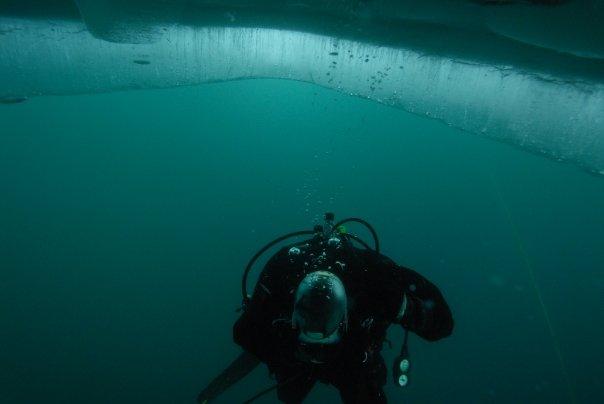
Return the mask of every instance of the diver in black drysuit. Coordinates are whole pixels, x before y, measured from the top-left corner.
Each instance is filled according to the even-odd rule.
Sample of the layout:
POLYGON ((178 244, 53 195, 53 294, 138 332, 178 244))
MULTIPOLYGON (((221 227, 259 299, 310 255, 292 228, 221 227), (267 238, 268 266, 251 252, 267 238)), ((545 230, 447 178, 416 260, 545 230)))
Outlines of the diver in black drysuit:
MULTIPOLYGON (((344 403, 387 403, 383 388, 387 378, 386 366, 380 353, 389 325, 395 323, 429 341, 435 341, 450 335, 454 326, 451 311, 437 287, 413 270, 397 265, 390 259, 370 249, 358 249, 344 239, 334 241, 314 238, 305 242, 283 248, 270 259, 262 271, 252 297, 243 313, 234 326, 234 341, 266 364, 278 382, 277 393, 280 400, 288 404, 301 403, 318 380, 337 387, 344 403), (299 308, 298 289, 305 278, 315 271, 329 272, 345 289, 345 315, 338 325, 336 342, 309 344, 301 340, 301 327, 294 314, 299 308)), ((303 317, 321 316, 322 305, 315 302, 314 307, 308 307, 303 317)), ((323 296, 323 302, 330 303, 330 297, 323 296)), ((302 321, 302 328, 310 323, 302 321)))

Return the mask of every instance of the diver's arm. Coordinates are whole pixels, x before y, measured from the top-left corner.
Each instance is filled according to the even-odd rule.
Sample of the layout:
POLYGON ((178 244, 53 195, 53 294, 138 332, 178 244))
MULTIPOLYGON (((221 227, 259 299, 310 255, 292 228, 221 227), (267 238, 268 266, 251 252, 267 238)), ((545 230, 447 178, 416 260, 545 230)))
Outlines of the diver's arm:
POLYGON ((401 301, 401 305, 404 309, 402 314, 399 310, 399 315, 396 322, 400 324, 405 328, 415 333, 426 340, 433 341, 449 336, 452 332, 453 328, 453 321, 452 314, 449 307, 441 293, 437 287, 415 271, 402 267, 397 268, 403 275, 403 287, 401 301))
POLYGON ((264 310, 267 305, 266 296, 263 296, 262 292, 257 289, 253 297, 233 327, 233 340, 247 352, 252 354, 265 363, 271 359, 270 347, 268 345, 266 336, 268 332, 269 328, 267 320, 264 315, 268 310, 264 310))
POLYGON ((366 283, 374 288, 373 294, 378 301, 383 315, 393 323, 401 324, 405 328, 415 333, 426 340, 434 341, 445 337, 451 334, 453 327, 452 315, 448 305, 438 288, 421 275, 413 270, 398 265, 384 255, 377 255, 373 252, 365 252, 365 257, 371 262, 372 282, 366 283))
POLYGON ((291 323, 284 323, 280 317, 280 313, 282 294, 279 285, 279 277, 274 273, 283 267, 283 253, 277 253, 266 265, 260 276, 252 297, 244 311, 233 327, 233 337, 235 342, 248 352, 254 355, 263 362, 270 365, 276 362, 286 359, 288 350, 291 350, 291 345, 288 345, 288 328, 291 328, 291 323))

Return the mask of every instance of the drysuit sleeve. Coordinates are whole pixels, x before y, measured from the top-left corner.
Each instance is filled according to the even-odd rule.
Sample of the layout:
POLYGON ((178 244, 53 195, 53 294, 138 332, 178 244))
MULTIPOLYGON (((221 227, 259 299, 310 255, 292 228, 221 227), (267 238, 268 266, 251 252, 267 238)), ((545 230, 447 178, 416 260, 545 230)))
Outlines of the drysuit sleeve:
POLYGON ((364 254, 371 254, 368 258, 373 264, 370 269, 372 281, 367 283, 371 286, 372 292, 379 303, 382 314, 393 323, 399 323, 406 329, 415 333, 426 340, 433 341, 449 336, 452 332, 454 323, 451 311, 440 290, 432 283, 415 271, 396 264, 388 257, 370 252, 364 254), (404 309, 402 317, 400 315, 403 307, 404 309))
POLYGON ((284 308, 288 306, 286 300, 288 295, 283 293, 284 287, 280 282, 279 272, 283 272, 283 266, 287 264, 283 250, 271 258, 266 265, 259 278, 251 300, 234 326, 233 331, 234 341, 246 351, 254 355, 270 367, 283 361, 291 360, 293 353, 292 334, 290 318, 285 316, 284 308))

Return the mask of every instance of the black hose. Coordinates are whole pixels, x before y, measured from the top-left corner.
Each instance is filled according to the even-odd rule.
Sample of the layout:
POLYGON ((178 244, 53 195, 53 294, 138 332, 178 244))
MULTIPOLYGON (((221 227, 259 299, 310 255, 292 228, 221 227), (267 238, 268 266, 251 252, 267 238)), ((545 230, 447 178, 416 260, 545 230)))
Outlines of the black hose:
POLYGON ((350 234, 344 234, 343 237, 348 238, 350 238, 356 241, 366 248, 366 249, 371 250, 371 247, 361 239, 358 237, 354 235, 350 234))
POLYGON ((408 337, 409 333, 408 329, 405 328, 404 339, 403 343, 401 347, 401 355, 408 356, 408 337))
POLYGON ((242 282, 242 289, 243 301, 244 307, 248 302, 250 297, 247 293, 247 278, 252 266, 259 257, 265 252, 276 244, 289 238, 304 235, 310 235, 315 234, 315 231, 306 230, 304 231, 299 231, 287 234, 276 239, 272 241, 259 250, 250 260, 247 265, 244 272, 242 282))
POLYGON ((243 402, 243 404, 247 404, 251 403, 262 396, 280 387, 282 387, 297 379, 305 373, 305 371, 301 371, 303 372, 298 373, 282 382, 274 385, 261 391, 249 399, 243 402))
POLYGON ((263 390, 251 398, 243 402, 243 404, 247 404, 251 403, 257 399, 273 390, 277 389, 279 386, 279 384, 276 384, 264 390, 263 390))
MULTIPOLYGON (((375 246, 374 249, 379 255, 380 249, 379 241, 377 233, 371 225, 366 221, 362 219, 351 217, 353 218, 348 218, 341 221, 335 224, 334 227, 336 229, 340 226, 346 223, 351 222, 356 222, 364 225, 371 233, 373 237, 375 246)), ((357 237, 354 239, 358 241, 357 237)), ((362 243, 363 244, 366 246, 366 244, 362 243)))

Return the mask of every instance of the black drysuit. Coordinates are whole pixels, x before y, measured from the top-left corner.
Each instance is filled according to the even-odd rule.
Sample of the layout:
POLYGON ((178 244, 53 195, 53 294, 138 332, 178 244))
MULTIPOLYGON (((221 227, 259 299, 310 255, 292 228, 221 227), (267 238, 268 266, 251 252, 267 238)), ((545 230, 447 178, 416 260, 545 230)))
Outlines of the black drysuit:
POLYGON ((290 253, 290 247, 283 248, 269 260, 260 276, 250 303, 234 326, 234 341, 265 363, 280 385, 277 391, 279 399, 286 403, 301 403, 317 381, 332 384, 338 389, 344 403, 386 403, 383 387, 387 378, 386 367, 380 353, 389 324, 397 323, 427 340, 433 341, 450 335, 453 327, 453 319, 449 308, 438 288, 416 272, 398 265, 388 258, 373 251, 356 248, 344 243, 336 248, 327 248, 322 241, 311 240, 290 253), (328 360, 321 364, 308 363, 300 359, 298 335, 291 322, 296 289, 306 274, 319 269, 331 271, 341 279, 345 287, 348 300, 348 323, 340 341, 328 354, 328 360), (405 294, 407 303, 404 316, 397 320, 403 301, 405 294))

